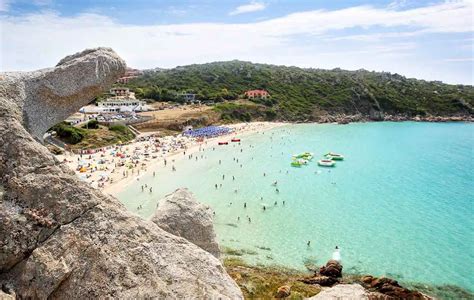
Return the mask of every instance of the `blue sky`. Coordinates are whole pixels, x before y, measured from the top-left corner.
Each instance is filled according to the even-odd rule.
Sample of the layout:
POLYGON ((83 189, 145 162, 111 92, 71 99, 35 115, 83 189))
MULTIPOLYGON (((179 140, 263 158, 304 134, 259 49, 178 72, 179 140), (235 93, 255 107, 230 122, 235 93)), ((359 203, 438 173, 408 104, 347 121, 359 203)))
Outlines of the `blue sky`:
POLYGON ((170 67, 188 64, 237 59, 256 62, 319 68, 364 69, 397 73, 410 77, 454 83, 473 84, 473 1, 413 1, 409 0, 371 1, 270 0, 264 1, 212 0, 176 1, 144 0, 127 1, 93 0, 0 0, 1 49, 0 70, 29 70, 52 66, 64 56, 90 47, 107 46, 117 51, 127 62, 129 66, 139 68, 170 67))

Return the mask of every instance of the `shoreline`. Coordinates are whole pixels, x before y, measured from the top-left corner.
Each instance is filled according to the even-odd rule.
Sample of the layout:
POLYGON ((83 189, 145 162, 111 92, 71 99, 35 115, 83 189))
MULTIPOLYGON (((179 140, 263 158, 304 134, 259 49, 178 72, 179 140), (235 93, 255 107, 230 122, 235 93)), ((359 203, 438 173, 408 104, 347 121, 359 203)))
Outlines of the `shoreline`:
MULTIPOLYGON (((433 116, 429 115, 425 116, 420 116, 394 115, 379 113, 374 115, 352 114, 354 115, 346 114, 342 114, 326 115, 318 116, 314 123, 332 123, 345 124, 359 122, 403 122, 407 121, 420 122, 432 122, 436 123, 453 122, 474 122, 474 117, 470 115, 448 116, 433 116)), ((312 123, 304 121, 303 123, 312 123)))
POLYGON ((154 171, 168 163, 172 163, 184 157, 216 144, 220 140, 228 140, 234 137, 242 137, 290 124, 281 122, 251 122, 226 125, 234 130, 228 134, 209 138, 199 141, 195 138, 180 135, 174 136, 166 136, 162 138, 155 137, 156 132, 148 132, 136 137, 133 141, 124 145, 114 145, 103 148, 92 154, 77 154, 70 152, 56 156, 58 160, 65 164, 82 180, 110 195, 115 196, 132 183, 144 176, 149 176, 154 171), (116 154, 123 154, 126 162, 116 154), (85 171, 81 172, 81 165, 85 166, 85 171))
MULTIPOLYGON (((240 255, 231 255, 221 251, 224 264, 224 266, 233 279, 238 283, 241 289, 245 290, 248 284, 247 280, 252 281, 254 277, 259 280, 263 291, 257 292, 275 292, 275 284, 279 285, 293 285, 297 282, 301 282, 301 279, 310 277, 320 268, 314 265, 314 268, 296 269, 282 265, 275 264, 263 265, 259 265, 248 263, 244 257, 240 255), (274 288, 268 290, 268 285, 274 288), (245 276, 251 274, 256 276, 245 276)), ((447 284, 437 284, 421 282, 408 282, 401 280, 400 285, 405 288, 423 293, 425 296, 436 297, 433 299, 472 299, 474 295, 472 291, 457 285, 447 284)), ((359 284, 364 285, 364 277, 376 277, 363 273, 346 273, 343 268, 342 273, 341 282, 331 286, 333 287, 342 284, 359 284)), ((303 285, 299 284, 296 285, 296 291, 303 291, 314 292, 314 289, 319 289, 318 293, 331 287, 322 286, 317 284, 308 284, 303 285)), ((377 278, 391 278, 382 275, 377 278)), ((240 250, 233 249, 236 253, 240 250)), ((395 277, 390 279, 398 280, 395 277)))
POLYGON ((241 137, 283 126, 290 125, 313 124, 330 124, 345 125, 351 123, 380 122, 403 122, 456 123, 463 122, 470 123, 474 122, 474 118, 450 117, 443 117, 443 121, 414 118, 401 119, 396 116, 385 116, 389 119, 379 120, 374 120, 363 118, 359 118, 363 115, 343 115, 344 120, 351 120, 347 122, 341 122, 341 116, 334 116, 330 119, 311 122, 254 122, 217 125, 215 126, 226 126, 235 130, 230 133, 222 136, 207 138, 200 142, 193 138, 189 137, 185 137, 180 134, 176 136, 171 135, 160 138, 154 136, 160 131, 147 132, 140 135, 130 142, 123 145, 113 145, 99 149, 89 149, 97 151, 92 154, 77 154, 73 152, 66 152, 55 157, 67 166, 78 176, 83 180, 95 187, 110 195, 115 196, 137 179, 150 174, 152 169, 156 170, 161 162, 170 160, 174 162, 184 157, 183 153, 192 154, 209 147, 214 143, 237 136, 241 137), (150 142, 146 139, 156 140, 162 143, 162 147, 166 148, 171 147, 171 150, 165 153, 158 154, 155 158, 151 158, 138 159, 141 165, 130 168, 133 171, 125 176, 119 171, 125 171, 119 167, 117 172, 117 167, 111 165, 111 162, 105 163, 105 170, 99 168, 92 172, 85 172, 86 175, 92 175, 85 179, 78 170, 78 162, 90 160, 92 167, 98 160, 102 159, 116 161, 110 155, 106 155, 106 152, 115 150, 129 152, 133 148, 132 152, 139 150, 143 147, 150 147, 150 142), (108 175, 106 180, 100 180, 99 172, 111 171, 108 175), (137 173, 133 172, 136 168, 137 173))

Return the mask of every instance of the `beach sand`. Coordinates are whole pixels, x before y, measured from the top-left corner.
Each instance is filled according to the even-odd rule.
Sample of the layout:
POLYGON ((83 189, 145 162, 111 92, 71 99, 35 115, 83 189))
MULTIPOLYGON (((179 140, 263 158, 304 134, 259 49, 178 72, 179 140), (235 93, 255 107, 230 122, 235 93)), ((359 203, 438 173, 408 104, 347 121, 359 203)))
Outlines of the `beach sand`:
POLYGON ((232 137, 241 138, 247 135, 285 125, 287 123, 267 122, 251 122, 226 125, 233 129, 232 133, 222 136, 205 139, 201 142, 194 138, 179 135, 159 138, 155 136, 153 132, 148 132, 139 136, 133 141, 125 145, 114 145, 93 154, 75 154, 68 152, 63 155, 57 155, 58 159, 70 167, 78 177, 95 187, 101 189, 106 193, 114 196, 133 182, 146 175, 150 175, 156 168, 165 166, 165 162, 172 165, 177 160, 211 146, 217 146, 218 141, 230 141, 232 137), (118 157, 119 153, 124 158, 118 157), (81 173, 81 166, 84 167, 81 173))

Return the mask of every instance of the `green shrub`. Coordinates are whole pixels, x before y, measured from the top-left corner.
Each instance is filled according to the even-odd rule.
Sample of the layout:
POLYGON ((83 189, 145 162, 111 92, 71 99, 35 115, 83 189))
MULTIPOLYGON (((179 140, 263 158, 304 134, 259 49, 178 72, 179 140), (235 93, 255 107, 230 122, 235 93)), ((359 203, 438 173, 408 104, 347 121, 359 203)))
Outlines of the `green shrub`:
POLYGON ((58 137, 65 142, 71 144, 77 144, 83 139, 86 134, 84 130, 73 126, 69 123, 65 122, 61 122, 52 127, 52 129, 56 132, 58 137))
POLYGON ((122 124, 114 124, 109 126, 109 130, 114 131, 120 132, 125 134, 129 132, 129 130, 127 126, 122 124))
POLYGON ((82 126, 82 128, 91 129, 98 129, 99 127, 99 122, 96 120, 94 119, 87 122, 87 123, 82 126))

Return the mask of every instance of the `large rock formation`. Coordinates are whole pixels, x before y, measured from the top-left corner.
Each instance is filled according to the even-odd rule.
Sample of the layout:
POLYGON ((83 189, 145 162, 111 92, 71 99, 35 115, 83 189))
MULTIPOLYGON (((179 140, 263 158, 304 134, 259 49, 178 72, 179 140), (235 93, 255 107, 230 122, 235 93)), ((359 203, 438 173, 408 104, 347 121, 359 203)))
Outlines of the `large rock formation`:
POLYGON ((220 253, 214 230, 212 216, 212 211, 210 207, 199 202, 195 198, 187 189, 182 188, 167 196, 163 199, 159 201, 159 206, 151 220, 162 229, 177 236, 182 237, 195 244, 217 257, 220 253))
POLYGON ((77 179, 69 169, 58 161, 37 141, 46 129, 92 99, 94 95, 103 90, 125 71, 125 63, 110 49, 101 48, 85 51, 63 59, 56 68, 29 73, 14 74, 8 73, 0 75, 0 283, 2 291, 11 291, 23 298, 146 298, 242 298, 241 291, 225 271, 218 259, 185 239, 170 234, 152 223, 130 213, 114 198, 105 195, 77 179))

